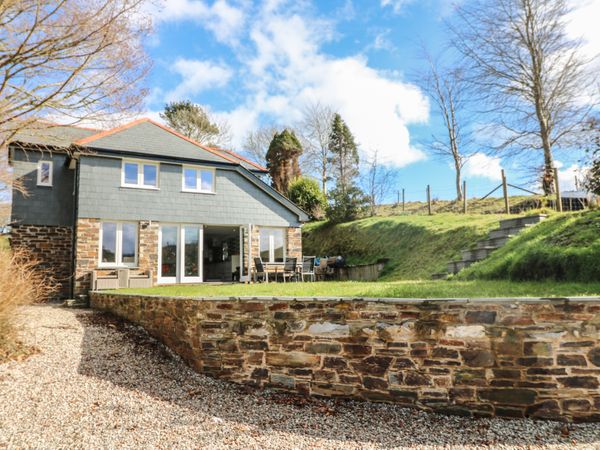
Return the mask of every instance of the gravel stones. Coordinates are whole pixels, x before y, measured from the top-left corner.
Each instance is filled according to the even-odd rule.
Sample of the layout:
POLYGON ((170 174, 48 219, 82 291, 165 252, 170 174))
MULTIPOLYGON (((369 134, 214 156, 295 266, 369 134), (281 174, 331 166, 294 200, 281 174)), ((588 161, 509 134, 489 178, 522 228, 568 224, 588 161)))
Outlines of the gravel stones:
MULTIPOLYGON (((306 448, 417 448, 463 447, 530 448, 557 447, 600 448, 600 427, 596 424, 579 424, 569 428, 556 422, 524 420, 478 419, 433 414, 389 404, 311 399, 234 385, 197 374, 140 329, 89 310, 71 310, 50 306, 36 306, 23 309, 26 341, 40 349, 40 353, 24 361, 0 365, 0 448, 237 448, 241 449, 306 448)), ((573 402, 572 408, 583 407, 573 402)))

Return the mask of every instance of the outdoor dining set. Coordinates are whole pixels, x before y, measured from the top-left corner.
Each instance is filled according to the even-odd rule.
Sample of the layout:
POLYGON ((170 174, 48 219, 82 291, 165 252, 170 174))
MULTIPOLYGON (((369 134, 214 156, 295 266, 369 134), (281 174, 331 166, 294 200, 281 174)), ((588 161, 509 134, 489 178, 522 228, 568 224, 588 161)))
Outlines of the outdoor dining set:
POLYGON ((313 281, 331 279, 334 274, 334 266, 337 258, 318 258, 314 256, 304 256, 300 262, 297 257, 286 257, 283 262, 266 263, 259 257, 254 257, 253 282, 263 281, 267 283, 271 281, 313 281))

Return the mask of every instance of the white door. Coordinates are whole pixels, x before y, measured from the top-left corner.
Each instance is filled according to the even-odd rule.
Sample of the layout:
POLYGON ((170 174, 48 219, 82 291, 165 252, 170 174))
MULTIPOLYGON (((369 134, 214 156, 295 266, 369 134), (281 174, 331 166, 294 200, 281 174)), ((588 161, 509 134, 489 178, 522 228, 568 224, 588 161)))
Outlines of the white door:
POLYGON ((202 226, 198 225, 181 225, 165 224, 160 226, 159 237, 159 252, 158 283, 164 284, 175 283, 193 283, 202 281, 202 226))

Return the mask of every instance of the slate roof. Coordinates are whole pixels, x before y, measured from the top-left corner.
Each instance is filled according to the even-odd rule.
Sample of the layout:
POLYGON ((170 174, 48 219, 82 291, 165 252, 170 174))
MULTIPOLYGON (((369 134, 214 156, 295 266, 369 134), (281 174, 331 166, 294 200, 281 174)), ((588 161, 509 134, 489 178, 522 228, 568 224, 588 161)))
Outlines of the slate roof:
POLYGON ((34 130, 28 130, 19 132, 12 140, 12 142, 17 142, 44 146, 63 147, 67 148, 71 146, 74 141, 85 138, 98 133, 100 130, 90 128, 86 128, 69 125, 50 125, 50 126, 34 130))
POLYGON ((148 156, 161 156, 181 159, 234 164, 239 165, 238 161, 209 147, 202 145, 171 129, 149 119, 144 118, 131 122, 120 127, 105 131, 77 140, 73 144, 100 151, 105 150, 130 153, 148 156))
POLYGON ((212 149, 224 154, 229 157, 234 159, 243 167, 253 172, 268 173, 268 169, 240 155, 231 150, 229 150, 217 147, 211 147, 212 149))

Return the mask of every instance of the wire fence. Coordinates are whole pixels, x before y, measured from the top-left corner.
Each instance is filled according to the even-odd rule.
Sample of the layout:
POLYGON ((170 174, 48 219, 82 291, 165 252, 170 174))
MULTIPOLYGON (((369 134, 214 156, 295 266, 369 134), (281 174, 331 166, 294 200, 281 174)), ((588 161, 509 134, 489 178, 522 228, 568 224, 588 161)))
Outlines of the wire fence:
POLYGON ((391 204, 380 206, 380 213, 385 213, 387 208, 389 214, 433 214, 437 212, 474 213, 494 213, 517 214, 532 210, 544 208, 560 211, 575 211, 587 209, 594 204, 598 204, 598 198, 588 193, 577 191, 561 192, 558 175, 555 171, 554 194, 546 195, 534 191, 528 187, 522 186, 509 182, 503 169, 502 171, 499 184, 483 196, 469 195, 469 182, 463 181, 462 185, 462 198, 458 200, 439 200, 440 196, 445 197, 458 194, 456 188, 437 188, 433 189, 431 185, 424 186, 421 190, 400 188, 396 192, 396 201, 391 204))

